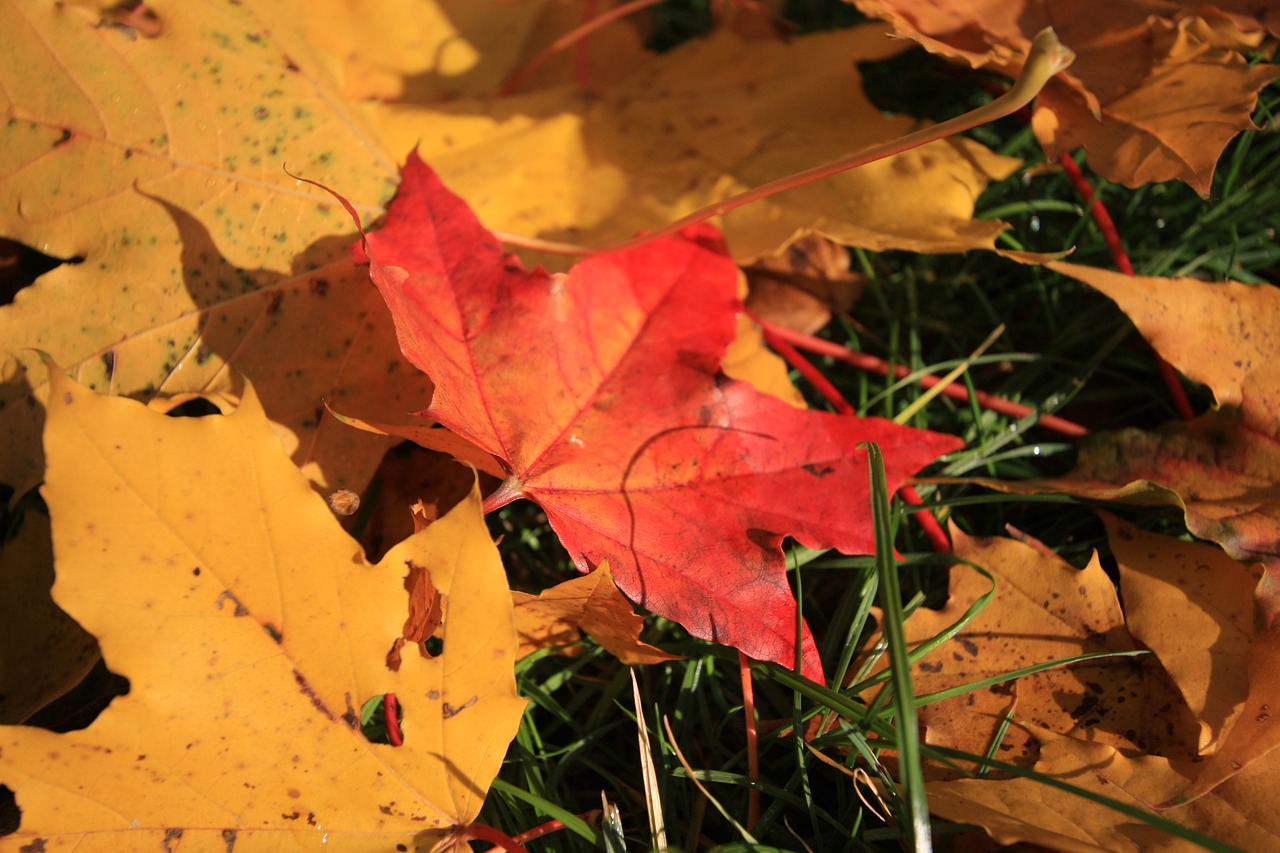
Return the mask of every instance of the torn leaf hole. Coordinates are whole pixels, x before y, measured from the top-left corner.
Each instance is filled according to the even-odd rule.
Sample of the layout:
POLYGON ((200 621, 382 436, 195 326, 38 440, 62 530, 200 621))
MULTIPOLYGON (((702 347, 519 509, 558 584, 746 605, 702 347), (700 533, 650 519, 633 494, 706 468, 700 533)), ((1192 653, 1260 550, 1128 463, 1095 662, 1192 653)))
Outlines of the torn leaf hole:
POLYGON ((398 746, 403 744, 402 726, 404 717, 404 710, 394 693, 376 695, 363 703, 360 714, 360 731, 367 740, 374 743, 398 746))

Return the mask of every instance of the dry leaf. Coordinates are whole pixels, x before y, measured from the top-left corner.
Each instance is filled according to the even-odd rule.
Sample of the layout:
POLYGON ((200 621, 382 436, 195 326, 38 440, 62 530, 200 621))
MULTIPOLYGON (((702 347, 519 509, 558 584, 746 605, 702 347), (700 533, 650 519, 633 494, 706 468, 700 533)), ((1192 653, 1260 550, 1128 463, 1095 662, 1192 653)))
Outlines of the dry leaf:
MULTIPOLYGON (((587 97, 566 86, 500 99, 479 99, 441 104, 368 104, 365 113, 391 150, 417 150, 475 210, 487 227, 513 233, 601 245, 659 226, 736 192, 915 130, 912 118, 885 116, 862 95, 856 62, 884 58, 900 50, 878 25, 776 41, 747 41, 725 30, 630 64, 626 80, 587 97)), ((732 211, 721 222, 734 257, 745 261, 769 254, 811 229, 839 242, 874 249, 896 248, 932 252, 992 247, 1003 223, 973 219, 974 201, 990 180, 1009 176, 1020 164, 968 140, 949 139, 732 211)))
POLYGON ((853 0, 864 13, 891 21, 897 34, 917 40, 930 51, 1013 76, 1021 68, 1034 35, 1046 26, 1054 26, 1063 43, 1077 53, 1072 67, 1047 85, 1036 102, 1032 125, 1050 159, 1079 146, 1086 148, 1092 169, 1109 180, 1132 187, 1151 182, 1180 179, 1207 196, 1216 162, 1227 142, 1244 129, 1256 129, 1250 118, 1259 89, 1280 76, 1279 67, 1247 64, 1239 51, 1259 46, 1266 25, 1275 30, 1276 16, 1255 5, 1228 19, 1211 6, 1158 0, 1016 0, 1012 2, 926 2, 922 0, 853 0))
MULTIPOLYGON (((948 689, 1029 666, 1080 654, 1134 649, 1113 587, 1096 558, 1080 571, 1050 553, 1010 539, 969 537, 952 525, 951 534, 956 556, 983 566, 996 577, 995 599, 950 641, 919 661, 912 670, 916 695, 948 689)), ((980 754, 986 752, 999 719, 1016 703, 1015 720, 1033 722, 1061 733, 1079 732, 1097 742, 1167 754, 1186 752, 1185 740, 1194 739, 1195 725, 1160 668, 1128 657, 1079 663, 1039 673, 922 706, 919 714, 929 742, 980 754)), ((942 610, 918 609, 907 621, 907 643, 912 646, 928 640, 955 622, 975 600, 992 589, 990 581, 969 567, 952 568, 950 596, 942 610)), ((1015 763, 1033 748, 1024 735, 1013 729, 995 757, 1015 763)))
MULTIPOLYGON (((1254 631, 1254 591, 1262 570, 1233 561, 1217 547, 1154 534, 1141 530, 1108 513, 1099 513, 1107 528, 1110 545, 1118 563, 1122 593, 1126 604, 1126 624, 1136 639, 1155 653, 1202 727, 1197 751, 1204 755, 1220 747, 1219 737, 1240 713, 1249 689, 1248 662, 1254 631)), ((1267 666, 1276 669, 1280 662, 1272 661, 1267 666)))
POLYGON ((25 493, 42 475, 39 436, 45 390, 42 368, 25 346, 47 350, 88 386, 106 393, 144 397, 200 394, 235 401, 241 376, 253 380, 295 461, 326 491, 343 486, 360 491, 389 443, 323 423, 321 399, 335 400, 382 420, 425 404, 430 387, 404 365, 392 341, 385 311, 345 254, 351 225, 328 197, 295 182, 287 170, 340 186, 364 211, 374 211, 391 191, 397 172, 326 77, 284 3, 256 0, 229 5, 208 0, 149 4, 159 31, 153 38, 79 4, 5 0, 0 6, 0 111, 11 118, 0 126, 0 233, 61 258, 83 259, 45 274, 0 313, 0 425, 12 451, 2 457, 0 480, 25 493))
POLYGON ((51 511, 58 570, 55 599, 99 639, 108 665, 129 679, 132 687, 85 730, 64 734, 14 726, 0 729, 4 757, 0 781, 14 791, 23 821, 13 841, 49 849, 112 850, 182 844, 201 848, 335 845, 350 850, 425 849, 438 845, 475 817, 518 725, 524 703, 515 694, 513 667, 516 642, 504 572, 481 517, 477 492, 443 519, 392 549, 380 564, 371 566, 281 449, 251 388, 231 417, 167 419, 129 400, 98 396, 53 370, 46 438, 49 465, 44 492, 51 511), (444 650, 435 658, 409 653, 396 673, 383 660, 410 612, 402 580, 409 565, 425 566, 444 601, 444 650), (392 692, 405 711, 403 747, 371 744, 359 732, 359 711, 364 700, 392 692))
POLYGON ((754 316, 808 334, 816 333, 829 322, 833 312, 846 313, 861 295, 864 278, 849 271, 849 253, 845 248, 816 234, 810 234, 790 244, 779 253, 761 259, 745 270, 751 290, 745 305, 754 316))
MULTIPOLYGON (((1179 808, 1154 809, 1166 795, 1184 785, 1191 767, 1156 756, 1134 755, 1105 744, 1063 736, 1038 727, 1028 727, 1041 746, 1036 770, 1102 796, 1133 806, 1239 850, 1273 850, 1280 844, 1280 803, 1275 782, 1280 776, 1280 762, 1270 758, 1250 766, 1211 795, 1179 808)), ((983 826, 993 838, 1004 845, 1025 841, 1059 851, 1116 851, 1192 851, 1204 848, 1132 817, 1035 780, 1018 778, 1005 780, 963 780, 928 783, 930 811, 947 819, 983 826)))
POLYGON ((521 656, 538 649, 576 641, 579 627, 623 663, 629 665, 657 663, 680 659, 638 639, 644 621, 618 589, 606 562, 592 573, 566 581, 536 595, 512 592, 521 656))

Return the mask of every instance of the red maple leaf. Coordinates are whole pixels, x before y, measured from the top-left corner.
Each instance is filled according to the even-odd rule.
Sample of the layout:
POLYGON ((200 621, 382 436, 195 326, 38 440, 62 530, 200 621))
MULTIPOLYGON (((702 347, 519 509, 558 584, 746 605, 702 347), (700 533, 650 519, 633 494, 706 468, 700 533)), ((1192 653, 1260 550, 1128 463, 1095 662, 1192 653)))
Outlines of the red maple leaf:
MULTIPOLYGON (((678 622, 696 636, 740 649, 754 658, 794 666, 797 613, 780 548, 784 534, 810 546, 863 554, 874 549, 866 458, 858 443, 875 440, 885 453, 890 491, 933 458, 962 444, 955 437, 864 419, 796 409, 718 372, 741 306, 736 294, 738 272, 715 229, 704 225, 633 249, 587 257, 565 275, 525 270, 417 156, 411 153, 383 228, 366 238, 371 275, 392 312, 402 350, 436 384, 432 403, 423 413, 499 459, 509 476, 485 504, 489 510, 521 497, 537 501, 581 572, 608 560, 620 590, 650 611, 678 622)), ((821 681, 822 665, 807 626, 802 628, 803 672, 821 681)))

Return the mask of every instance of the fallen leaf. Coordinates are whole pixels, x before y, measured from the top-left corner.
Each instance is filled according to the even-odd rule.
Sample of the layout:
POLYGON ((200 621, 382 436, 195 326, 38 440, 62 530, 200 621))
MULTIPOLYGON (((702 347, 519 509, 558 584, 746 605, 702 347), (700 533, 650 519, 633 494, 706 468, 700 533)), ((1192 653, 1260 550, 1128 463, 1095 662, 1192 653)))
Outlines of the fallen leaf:
POLYGON ((1178 507, 1191 534, 1218 543, 1236 562, 1261 564, 1265 572, 1253 592, 1256 625, 1248 642, 1248 693, 1218 747, 1183 796, 1197 798, 1280 744, 1280 730, 1271 723, 1272 709, 1280 706, 1280 532, 1280 370, 1274 363, 1280 352, 1273 327, 1280 310, 1274 288, 1195 280, 1121 276, 1067 264, 1053 264, 1058 271, 1091 284, 1116 301, 1158 351, 1194 379, 1208 383, 1222 407, 1190 421, 1167 424, 1149 432, 1132 429, 1089 436, 1080 443, 1077 466, 1065 477, 1007 483, 979 479, 985 486, 1022 494, 1056 492, 1093 499, 1178 507), (1236 342, 1229 353, 1222 340, 1236 342))
MULTIPOLYGON (((694 635, 739 648, 754 658, 790 665, 795 659, 796 613, 779 544, 786 534, 807 545, 853 552, 873 549, 865 456, 858 443, 874 439, 884 447, 891 491, 940 453, 959 446, 959 439, 890 424, 795 409, 717 372, 736 323, 738 272, 709 226, 629 251, 588 257, 565 276, 525 270, 416 156, 411 154, 384 227, 366 238, 372 276, 391 309, 405 356, 432 377, 436 393, 424 414, 501 461, 509 477, 485 505, 491 509, 523 496, 538 502, 581 572, 608 560, 621 591, 648 610, 681 623, 694 635)), ((806 674, 821 677, 821 665, 807 629, 802 636, 806 674)))
POLYGON ((896 34, 919 41, 929 51, 1013 75, 1023 66, 1033 36, 1047 25, 1055 27, 1062 42, 1077 54, 1071 69, 1047 84, 1036 103, 1031 125, 1050 159, 1080 146, 1087 150, 1091 168, 1107 179, 1132 187, 1156 181, 1181 180, 1207 196, 1217 160, 1228 141, 1244 129, 1257 129, 1250 119, 1259 89, 1280 76, 1280 68, 1264 64, 1249 66, 1239 51, 1259 48, 1267 27, 1276 30, 1276 18, 1260 7, 1242 8, 1229 19, 1210 5, 1152 0, 1024 0, 1002 3, 925 2, 921 0, 853 0, 862 12, 892 22, 896 34))
MULTIPOLYGON (((1126 628, 1115 589, 1095 557, 1080 571, 1049 552, 1006 538, 971 538, 953 525, 950 531, 956 557, 982 566, 996 578, 995 598, 949 641, 914 664, 912 679, 917 696, 946 690, 1034 665, 1077 655, 1136 648, 1126 628)), ((923 705, 918 711, 928 742, 978 754, 987 752, 1000 719, 1013 708, 1015 720, 1035 723, 1062 734, 1077 732, 1097 742, 1166 754, 1186 752, 1186 740, 1193 739, 1197 727, 1159 667, 1127 657, 1078 663, 1041 672, 923 705)), ((968 566, 953 567, 948 602, 939 610, 917 609, 906 622, 908 644, 914 646, 934 637, 956 622, 975 601, 991 590, 991 582, 968 566)), ((1034 743, 1016 728, 1000 745, 996 758, 1014 763, 1034 755, 1034 743)))
POLYGON ((100 642, 106 662, 132 685, 85 730, 63 734, 21 727, 0 728, 0 781, 15 793, 23 821, 12 841, 46 848, 103 850, 182 843, 202 848, 336 845, 351 850, 434 849, 473 819, 515 733, 524 706, 514 687, 515 634, 502 567, 483 522, 478 494, 371 566, 284 453, 250 387, 232 416, 169 420, 130 400, 96 395, 52 369, 46 440, 49 464, 44 491, 52 517, 59 576, 53 594, 100 642), (409 653, 396 673, 383 661, 409 610, 402 579, 409 565, 425 566, 444 601, 444 650, 435 658, 409 653), (372 744, 358 730, 361 703, 393 691, 405 711, 403 747, 372 744))
POLYGON ((833 312, 846 313, 861 295, 864 278, 849 271, 849 253, 845 248, 816 234, 810 234, 790 244, 778 254, 762 258, 745 270, 750 286, 746 305, 753 316, 808 334, 814 334, 829 323, 833 312))
POLYGON ((669 654, 639 639, 644 621, 617 588, 607 562, 589 574, 563 582, 536 595, 513 591, 512 596, 521 657, 538 649, 577 641, 577 627, 587 633, 604 648, 626 665, 650 664, 680 659, 678 655, 669 654))
POLYGON ((234 403, 242 376, 254 382, 294 459, 321 487, 361 490, 389 442, 323 424, 321 400, 328 398, 384 419, 419 406, 430 391, 395 351, 385 310, 344 253, 350 226, 329 198, 296 183, 286 169, 343 187, 363 211, 374 211, 391 192, 396 170, 325 75, 285 4, 256 0, 235 4, 200 2, 152 4, 154 37, 81 4, 5 0, 0 6, 0 111, 10 118, 0 126, 0 233, 57 257, 79 259, 47 273, 0 311, 0 424, 11 451, 0 458, 0 479, 22 495, 39 481, 43 466, 39 442, 45 392, 43 370, 25 346, 49 352, 87 385, 107 393, 151 398, 201 394, 234 403), (382 377, 399 370, 405 378, 390 388, 382 377))
POLYGON ((1106 270, 1062 262, 1048 263, 1049 268, 1093 287, 1115 302, 1159 354, 1191 379, 1210 386, 1219 405, 1245 407, 1249 424, 1270 434, 1277 432, 1280 416, 1266 397, 1244 396, 1246 378, 1280 361, 1280 291, 1275 287, 1223 281, 1202 281, 1197 279, 1132 276, 1106 270))
MULTIPOLYGON (((1269 758, 1252 765, 1209 796, 1179 808, 1155 809, 1167 794, 1184 785, 1191 770, 1189 765, 1157 756, 1133 754, 1105 744, 1059 735, 1041 727, 1027 727, 1040 744, 1040 758, 1034 770, 1101 796, 1121 802, 1217 841, 1227 849, 1270 850, 1280 844, 1279 799, 1275 782, 1280 776, 1280 762, 1269 758)), ((950 820, 981 825, 999 843, 1009 845, 1025 841, 1058 851, 1185 851, 1203 849, 1201 845, 1173 836, 1166 830, 1033 779, 1020 778, 1003 780, 962 780, 927 783, 931 812, 950 820)))
MULTIPOLYGON (((628 64, 626 79, 587 95, 569 87, 538 90, 502 99, 483 98, 445 103, 368 103, 364 112, 390 150, 417 149, 455 191, 468 200, 487 227, 500 231, 601 246, 662 225, 737 192, 916 130, 915 119, 885 115, 863 96, 857 62, 887 58, 900 50, 877 25, 777 40, 746 40, 724 29, 660 55, 648 55, 628 64)), ((893 248, 925 252, 950 252, 992 247, 1004 223, 973 218, 975 200, 989 182, 1009 176, 1020 164, 965 138, 938 142, 744 207, 721 217, 725 238, 735 258, 745 262, 772 253, 810 230, 842 243, 877 250, 893 248)))
MULTIPOLYGON (((1118 566, 1122 593, 1126 604, 1126 623, 1134 638, 1152 650, 1179 689, 1189 708, 1199 721, 1202 731, 1197 751, 1206 755, 1221 746, 1219 738, 1240 713, 1249 690, 1248 661, 1254 630, 1254 591, 1262 570, 1233 561, 1217 547, 1146 532, 1108 513, 1100 513, 1118 566)), ((1267 666, 1276 669, 1280 662, 1271 661, 1267 666)))
MULTIPOLYGON (((442 102, 492 94, 547 46, 582 23, 584 14, 595 5, 581 0, 431 0, 315 0, 300 9, 311 42, 337 59, 344 94, 351 99, 371 98, 386 101, 442 102)), ((590 81, 593 86, 608 85, 645 56, 642 28, 633 16, 597 31, 584 44, 590 81)), ((523 83, 522 90, 570 82, 574 79, 578 47, 558 52, 523 83)))

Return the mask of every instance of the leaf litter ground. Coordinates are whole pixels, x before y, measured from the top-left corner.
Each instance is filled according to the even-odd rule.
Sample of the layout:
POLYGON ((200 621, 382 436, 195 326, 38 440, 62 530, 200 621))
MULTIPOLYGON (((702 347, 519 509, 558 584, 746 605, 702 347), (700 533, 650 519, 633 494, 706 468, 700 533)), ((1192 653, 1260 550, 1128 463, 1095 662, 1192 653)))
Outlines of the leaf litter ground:
MULTIPOLYGON (((994 324, 1016 318, 1004 347, 974 367, 975 382, 1008 395, 1055 405, 1076 391, 1076 380, 1088 379, 1070 414, 1090 425, 1152 424, 1168 418, 1168 403, 1153 389, 1147 353, 1106 336, 1123 322, 1111 305, 1040 271, 1016 270, 988 258, 936 259, 858 252, 857 263, 870 277, 869 297, 859 306, 857 324, 838 317, 836 333, 867 348, 894 354, 915 369, 966 355, 994 324)), ((639 783, 618 772, 631 764, 634 746, 607 711, 623 685, 620 672, 592 644, 575 659, 535 658, 521 668, 521 682, 537 708, 513 745, 507 777, 546 809, 559 804, 585 809, 600 786, 621 792, 639 783), (552 774, 545 770, 552 755, 563 755, 552 774)), ((1267 217, 1256 214, 1268 200, 1265 177, 1275 160, 1265 155, 1266 138, 1252 135, 1231 150, 1222 168, 1211 219, 1202 203, 1175 187, 1146 188, 1131 196, 1109 187, 1104 193, 1144 272, 1186 275, 1196 267, 1258 280, 1276 257, 1254 234, 1267 217)), ((656 638, 667 650, 696 652, 692 661, 647 668, 641 674, 646 699, 672 712, 677 739, 701 746, 700 765, 721 774, 712 790, 732 809, 744 799, 745 769, 734 724, 741 699, 723 661, 683 642, 679 627, 658 622, 656 638)), ((782 820, 808 822, 802 836, 839 846, 859 824, 860 806, 852 788, 833 774, 830 786, 807 786, 791 741, 766 732, 763 778, 773 805, 753 832, 794 848, 782 820)), ((1032 249, 1082 247, 1073 260, 1105 267, 1107 259, 1065 183, 1049 174, 1000 184, 985 207, 1016 223, 1013 238, 1032 249)), ((1063 448, 1062 442, 995 417, 942 404, 915 418, 918 425, 963 436, 971 450, 953 464, 1008 478, 1043 472, 1039 461, 1063 448)), ((1064 503, 1011 503, 996 496, 964 497, 943 489, 954 516, 978 534, 999 534, 1010 520, 1082 563, 1091 543, 1104 543, 1100 523, 1064 503)), ((804 570, 806 619, 828 640, 828 661, 840 660, 838 637, 860 626, 867 591, 847 578, 867 563, 797 550, 792 563, 810 561, 804 570)), ((663 781, 669 823, 721 839, 733 838, 730 826, 699 817, 683 771, 673 764, 663 781)), ((824 367, 862 412, 894 415, 915 392, 909 385, 885 391, 883 384, 824 367)), ((488 805, 492 822, 517 828, 539 822, 533 810, 516 796, 517 789, 500 782, 488 805)), ((779 687, 773 671, 759 670, 757 705, 772 720, 791 716, 793 693, 779 687)), ((1259 816, 1262 803, 1239 798, 1241 787, 1267 777, 1267 762, 1260 760, 1211 795, 1226 797, 1230 808, 1259 816)), ((916 534, 904 526, 898 544, 907 557, 903 573, 924 590, 937 590, 937 571, 911 553, 922 549, 916 534)), ((879 750, 856 725, 819 743, 834 750, 862 746, 869 755, 879 750)), ((1126 512, 1146 525, 1177 533, 1176 519, 1140 508, 1126 512)), ((1094 844, 1143 833, 1140 825, 1115 835, 1094 834, 1094 844)), ((513 556, 537 541, 533 534, 505 545, 513 556)), ((1009 127, 1006 136, 977 134, 997 148, 1019 131, 1009 127)), ((562 817, 586 837, 593 834, 565 812, 562 817)), ((1045 766, 1059 766, 1057 753, 1041 754, 1045 766)), ((639 818, 644 806, 634 801, 628 813, 639 818)), ((1211 809, 1204 797, 1190 808, 1211 809)), ((813 763, 809 775, 829 772, 813 763)), ((1248 837, 1226 839, 1247 847, 1248 837)))

